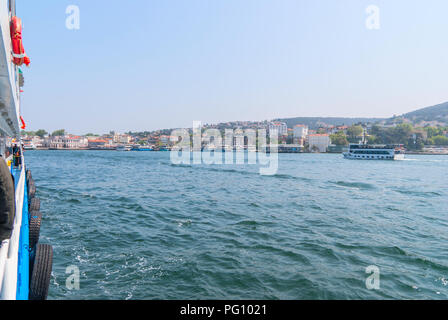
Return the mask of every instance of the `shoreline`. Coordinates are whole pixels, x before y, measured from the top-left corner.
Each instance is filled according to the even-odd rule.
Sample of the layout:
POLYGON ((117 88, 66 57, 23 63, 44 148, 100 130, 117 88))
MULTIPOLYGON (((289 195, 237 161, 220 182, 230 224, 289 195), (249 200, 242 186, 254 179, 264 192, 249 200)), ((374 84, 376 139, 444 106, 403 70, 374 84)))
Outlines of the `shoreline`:
MULTIPOLYGON (((118 151, 115 149, 104 149, 74 148, 56 149, 44 148, 36 148, 38 149, 24 150, 25 151, 79 151, 118 151)), ((277 152, 280 154, 341 154, 343 153, 335 152, 325 152, 321 153, 317 152, 277 152)), ((406 152, 405 155, 444 155, 448 156, 448 153, 440 153, 422 152, 413 151, 409 152, 406 152)), ((134 151, 135 152, 169 152, 169 150, 161 151, 160 150, 142 151, 132 150, 134 151)), ((132 151, 131 149, 131 151, 124 151, 126 152, 130 152, 132 151)))

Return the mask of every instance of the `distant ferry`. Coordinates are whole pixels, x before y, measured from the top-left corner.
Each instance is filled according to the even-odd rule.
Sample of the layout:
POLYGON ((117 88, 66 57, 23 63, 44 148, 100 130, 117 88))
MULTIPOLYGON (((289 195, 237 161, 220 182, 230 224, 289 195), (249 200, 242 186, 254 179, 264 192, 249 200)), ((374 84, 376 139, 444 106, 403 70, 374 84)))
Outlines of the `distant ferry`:
POLYGON ((151 146, 139 145, 134 145, 131 150, 132 151, 153 151, 153 148, 151 146))
POLYGON ((350 144, 347 152, 343 153, 345 159, 368 160, 404 160, 405 150, 403 145, 370 145, 360 143, 362 144, 350 144))
POLYGON ((24 142, 23 149, 26 150, 35 150, 37 149, 35 145, 31 142, 27 143, 29 142, 24 142))
POLYGON ((116 151, 130 151, 132 150, 132 146, 122 145, 118 146, 117 145, 116 151))

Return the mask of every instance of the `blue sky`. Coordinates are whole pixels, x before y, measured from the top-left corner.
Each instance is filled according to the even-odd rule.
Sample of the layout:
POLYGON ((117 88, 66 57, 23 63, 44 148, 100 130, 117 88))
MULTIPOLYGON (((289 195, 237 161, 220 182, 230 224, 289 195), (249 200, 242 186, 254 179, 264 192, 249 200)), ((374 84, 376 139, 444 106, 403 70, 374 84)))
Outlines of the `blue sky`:
POLYGON ((22 113, 30 130, 44 128, 50 131, 62 128, 74 133, 149 130, 161 128, 191 127, 192 121, 217 122, 236 120, 261 120, 279 117, 310 116, 390 116, 447 101, 446 77, 448 69, 448 0, 338 0, 134 0, 128 1, 108 0, 17 0, 17 12, 24 22, 24 46, 32 61, 30 69, 25 69, 26 82, 23 95, 22 113), (69 30, 65 27, 66 7, 73 4, 79 6, 81 19, 80 30, 69 30), (366 7, 372 3, 380 8, 380 30, 369 30, 365 27, 366 7))

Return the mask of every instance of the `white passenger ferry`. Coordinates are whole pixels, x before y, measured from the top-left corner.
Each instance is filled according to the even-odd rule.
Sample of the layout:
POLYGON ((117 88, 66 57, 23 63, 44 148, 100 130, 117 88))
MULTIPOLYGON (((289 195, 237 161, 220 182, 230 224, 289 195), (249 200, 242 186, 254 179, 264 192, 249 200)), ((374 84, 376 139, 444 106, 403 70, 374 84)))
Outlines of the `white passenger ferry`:
POLYGON ((366 160, 403 160, 405 155, 405 150, 403 145, 371 145, 360 143, 362 144, 350 144, 348 150, 343 153, 345 159, 366 160))

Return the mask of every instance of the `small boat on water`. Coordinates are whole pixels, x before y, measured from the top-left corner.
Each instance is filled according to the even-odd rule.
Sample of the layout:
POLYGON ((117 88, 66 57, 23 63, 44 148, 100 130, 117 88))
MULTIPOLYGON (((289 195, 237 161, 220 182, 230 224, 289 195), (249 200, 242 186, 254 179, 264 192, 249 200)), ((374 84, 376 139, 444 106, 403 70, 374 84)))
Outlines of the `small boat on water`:
POLYGON ((360 143, 362 144, 350 144, 348 149, 349 150, 343 153, 344 158, 348 159, 361 160, 403 160, 405 155, 405 150, 403 145, 371 145, 360 143))
POLYGON ((136 145, 132 147, 131 151, 153 151, 153 148, 149 146, 145 145, 136 145))
POLYGON ((132 150, 132 146, 126 145, 119 145, 118 147, 117 145, 116 151, 130 151, 132 150))
POLYGON ((35 145, 31 142, 28 143, 24 141, 23 148, 25 150, 35 150, 37 149, 35 145))

